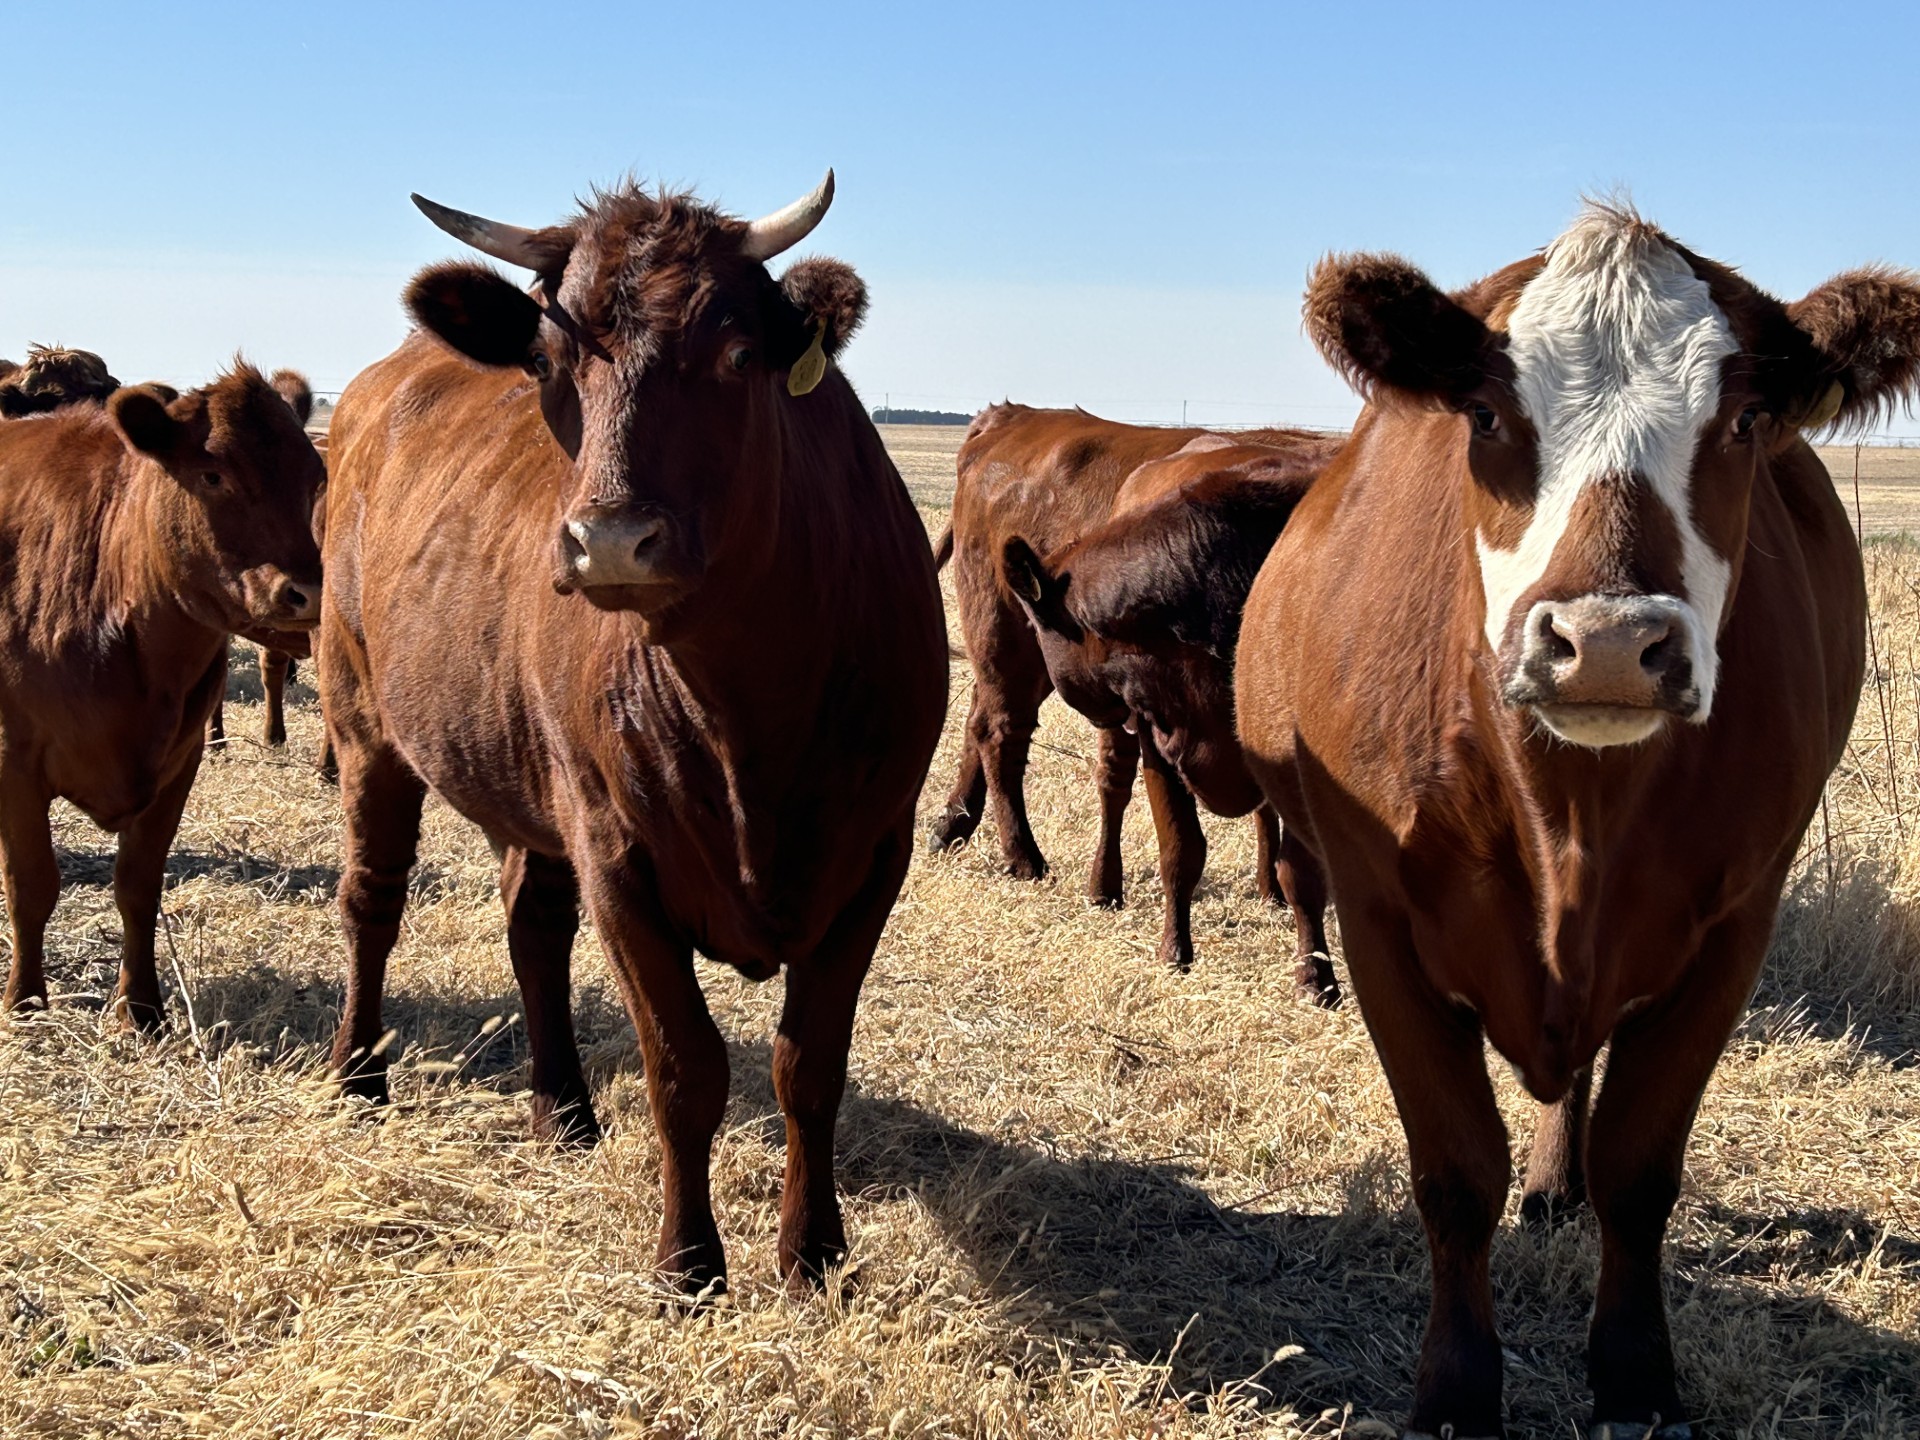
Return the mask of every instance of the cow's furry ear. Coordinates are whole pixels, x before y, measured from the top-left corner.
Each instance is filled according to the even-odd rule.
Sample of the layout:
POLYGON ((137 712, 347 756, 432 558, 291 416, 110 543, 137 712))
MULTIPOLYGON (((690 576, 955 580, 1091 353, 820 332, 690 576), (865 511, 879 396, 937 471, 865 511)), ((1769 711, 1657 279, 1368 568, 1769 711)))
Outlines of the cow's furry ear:
POLYGON ((303 374, 295 370, 283 368, 275 371, 269 379, 269 385, 290 405, 303 427, 311 417, 314 401, 314 397, 310 383, 303 374))
POLYGON ((843 262, 828 258, 809 258, 793 265, 781 275, 780 287, 786 298, 802 312, 809 337, 816 326, 822 327, 822 348, 829 357, 837 355, 866 317, 868 290, 855 271, 843 262))
POLYGON ((1484 323, 1440 290, 1417 267, 1392 255, 1361 254, 1325 256, 1311 273, 1303 307, 1304 330, 1321 354, 1365 399, 1375 399, 1383 390, 1424 403, 1457 403, 1484 383, 1494 343, 1484 323))
POLYGON ((484 366, 502 368, 527 366, 542 314, 537 304, 521 288, 487 267, 463 262, 449 262, 426 267, 411 281, 404 295, 404 304, 415 322, 456 351, 484 366))
POLYGON ((1082 630, 1066 605, 1066 594, 1071 582, 1071 574, 1052 572, 1023 537, 1013 536, 1004 544, 1002 556, 1002 570, 1006 586, 1013 592, 1036 625, 1076 643, 1082 638, 1082 630))
POLYGON ((1887 266, 1874 266, 1837 275, 1786 308, 1789 318, 1812 341, 1824 371, 1808 389, 1817 400, 1820 391, 1837 381, 1841 388, 1837 411, 1828 418, 1837 429, 1862 428, 1913 402, 1920 389, 1920 274, 1887 266))
POLYGON ((109 415, 129 449, 166 464, 175 462, 198 449, 192 426, 186 416, 176 413, 184 408, 181 400, 156 386, 136 386, 117 389, 106 402, 109 415))

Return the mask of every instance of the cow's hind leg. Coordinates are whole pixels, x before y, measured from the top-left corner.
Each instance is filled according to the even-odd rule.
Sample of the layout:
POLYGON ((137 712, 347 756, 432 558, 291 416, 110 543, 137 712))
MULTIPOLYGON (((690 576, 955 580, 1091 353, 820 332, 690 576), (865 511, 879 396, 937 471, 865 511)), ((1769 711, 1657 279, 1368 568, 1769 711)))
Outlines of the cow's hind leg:
POLYGON ((946 821, 931 839, 971 834, 983 804, 993 812, 1007 874, 1019 879, 1038 879, 1047 873, 1047 864, 1032 833, 1025 802, 1024 779, 1040 706, 1053 686, 1038 642, 1020 606, 1002 591, 990 568, 965 545, 955 552, 961 619, 974 672, 974 683, 961 770, 948 803, 946 821), (958 807, 966 809, 967 818, 960 821, 958 807))
POLYGON ((149 1033, 162 1029, 164 1018, 156 970, 156 933, 166 862, 186 802, 195 779, 200 756, 197 752, 186 766, 120 834, 114 874, 115 897, 122 924, 122 959, 116 1002, 124 1025, 149 1033))
POLYGON ((907 871, 909 842, 905 828, 881 842, 867 881, 835 922, 814 955, 788 971, 786 997, 774 1047, 773 1080, 786 1123, 786 1163, 778 1253, 780 1270, 790 1283, 816 1282, 846 1255, 846 1241, 834 1178, 834 1132, 845 1084, 847 1059, 859 994, 873 954, 907 871))
POLYGON ((375 739, 355 737, 339 746, 341 789, 344 814, 344 863, 339 889, 339 907, 349 963, 342 1018, 332 1048, 331 1067, 345 1093, 383 1104, 389 1095, 382 1006, 387 961, 397 941, 411 870, 415 861, 425 787, 398 753, 375 739))
POLYGON ((1123 901, 1122 833, 1125 812, 1130 801, 1140 757, 1140 742, 1133 732, 1117 727, 1098 729, 1098 756, 1095 765, 1101 815, 1100 833, 1089 876, 1088 895, 1093 904, 1117 908, 1123 901))
POLYGON ((1145 785, 1156 828, 1159 850, 1159 868, 1165 904, 1160 959, 1177 970, 1190 970, 1194 959, 1191 926, 1191 899, 1204 872, 1207 845, 1193 796, 1173 767, 1162 757, 1150 736, 1141 734, 1140 751, 1145 773, 1145 785))
POLYGON ((264 741, 269 747, 280 747, 286 743, 285 700, 287 686, 294 670, 294 658, 282 651, 262 648, 259 661, 265 699, 264 741))
POLYGON ((226 651, 222 654, 220 663, 221 675, 207 723, 205 737, 208 746, 223 745, 226 738, 224 726, 224 704, 226 696, 226 673, 230 657, 230 640, 226 651))
POLYGON ((980 750, 976 740, 976 720, 981 702, 981 687, 976 683, 970 696, 968 721, 962 735, 958 773, 940 816, 930 828, 927 837, 928 848, 936 853, 956 848, 971 838, 983 817, 987 796, 987 781, 980 750))
POLYGON ((1255 833, 1257 851, 1255 885, 1260 898, 1277 907, 1288 902, 1278 880, 1277 869, 1281 830, 1277 814, 1270 804, 1263 803, 1255 809, 1251 818, 1255 833))
POLYGON ((51 798, 31 765, 17 766, 0 754, 0 879, 4 884, 13 952, 3 1000, 5 1010, 47 1007, 48 992, 44 969, 45 930, 57 902, 61 881, 47 817, 51 798))
POLYGON ((621 836, 610 836, 598 847, 585 838, 569 849, 577 856, 600 855, 598 863, 580 858, 575 866, 587 907, 607 953, 641 1043, 649 1102, 661 1146, 663 1217, 656 1262, 664 1279, 682 1293, 694 1297, 726 1288, 726 1259, 710 1202, 711 1147, 725 1113, 729 1080, 729 1058, 695 975, 691 949, 668 922, 657 895, 655 877, 644 856, 628 851, 621 836))
POLYGON ((1412 1186, 1429 1244, 1433 1291, 1417 1369, 1409 1434, 1470 1440, 1502 1435, 1502 1363, 1490 1277, 1490 1248, 1510 1183, 1508 1140, 1486 1069, 1481 1028, 1472 1014, 1435 993, 1420 968, 1405 922, 1397 916, 1342 912, 1350 976, 1392 1089, 1408 1142, 1412 1186))
POLYGON ((1337 1007, 1342 997, 1332 964, 1324 927, 1327 893, 1324 871, 1313 853, 1291 829, 1282 831, 1275 853, 1272 874, 1292 914, 1296 937, 1295 989, 1300 997, 1327 1008, 1337 1007))
POLYGON ((1522 1223, 1535 1228, 1545 1228, 1569 1221, 1586 1202, 1586 1145, 1591 1103, 1592 1072, 1590 1066, 1575 1073, 1571 1089, 1560 1101, 1540 1108, 1524 1182, 1521 1213, 1522 1223))
MULTIPOLYGON (((1588 1189, 1601 1232, 1601 1266, 1590 1327, 1588 1361, 1595 1435, 1644 1436, 1650 1426, 1662 1439, 1690 1434, 1680 1406, 1662 1288, 1661 1252, 1666 1227, 1680 1189, 1685 1149, 1696 1109, 1713 1069, 1750 996, 1772 928, 1772 898, 1711 931, 1677 990, 1619 1024, 1611 1040, 1606 1074, 1593 1113, 1588 1141, 1588 1189)), ((1759 888, 1768 898, 1779 895, 1777 883, 1759 888)))
POLYGON ((509 949, 525 1012, 530 1050, 533 1128, 537 1134, 564 1144, 593 1145, 600 1135, 579 1058, 571 1008, 570 957, 578 925, 578 888, 572 866, 565 860, 513 847, 505 849, 499 885, 507 915, 509 949))

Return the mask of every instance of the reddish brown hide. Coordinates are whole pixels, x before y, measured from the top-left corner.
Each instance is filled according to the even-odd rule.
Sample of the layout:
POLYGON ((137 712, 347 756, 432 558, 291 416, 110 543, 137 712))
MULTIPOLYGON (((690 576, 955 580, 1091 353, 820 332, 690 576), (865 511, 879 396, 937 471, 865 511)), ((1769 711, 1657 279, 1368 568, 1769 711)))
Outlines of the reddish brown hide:
MULTIPOLYGON (((265 702, 262 739, 270 748, 285 745, 285 697, 287 684, 294 674, 297 659, 309 658, 311 653, 308 637, 301 635, 259 650, 259 668, 265 702)), ((313 410, 313 391, 305 376, 296 370, 280 369, 269 378, 269 384, 291 407, 303 428, 307 423, 313 410)), ((224 685, 208 720, 207 740, 210 745, 224 743, 224 685)), ((324 484, 313 511, 313 532, 317 543, 324 538, 324 484)), ((320 768, 327 767, 327 758, 323 755, 320 768)))
MULTIPOLYGON (((958 774, 927 844, 938 852, 969 840, 991 805, 1007 874, 1020 879, 1039 879, 1049 868, 1031 830, 1024 797, 1024 777, 1041 704, 1054 686, 1039 641, 1019 600, 1006 585, 1001 559, 1008 541, 1018 535, 1040 556, 1064 547, 1108 518, 1121 488, 1141 465, 1166 457, 1209 433, 1199 429, 1129 425, 1100 419, 1080 410, 1047 410, 1009 403, 990 407, 976 416, 959 453, 951 523, 936 545, 942 563, 952 558, 960 625, 975 678, 958 774)), ((1108 797, 1130 794, 1138 753, 1130 735, 1102 733, 1099 780, 1104 822, 1089 888, 1096 903, 1119 903, 1118 818, 1108 797)), ((1288 446, 1322 442, 1308 431, 1248 431, 1240 441, 1288 446)), ((1271 893, 1272 882, 1262 866, 1261 891, 1271 893)))
POLYGON ((1291 834, 1282 836, 1243 760, 1233 728, 1232 664, 1244 596, 1281 527, 1339 441, 1316 437, 1251 444, 1204 436, 1173 455, 1138 467, 1115 496, 1111 517, 1042 561, 1023 536, 1008 539, 1003 558, 1006 581, 1032 620, 1051 683, 1065 701, 1099 727, 1102 837, 1089 886, 1096 903, 1117 903, 1120 892, 1120 831, 1137 757, 1142 761, 1158 839, 1165 906, 1161 957, 1180 970, 1192 964, 1191 899, 1205 865, 1206 844, 1194 801, 1223 816, 1257 812, 1262 892, 1277 890, 1294 910, 1298 948, 1296 983, 1304 996, 1331 1005, 1339 1000, 1322 927, 1324 892, 1314 860, 1291 834))
MULTIPOLYGON (((1800 424, 1857 420, 1912 394, 1920 345, 1920 289, 1908 275, 1862 271, 1787 307, 1624 213, 1595 211, 1553 272, 1562 298, 1544 322, 1553 345, 1517 346, 1507 324, 1545 263, 1535 258, 1451 296, 1391 257, 1330 258, 1308 292, 1309 333, 1371 399, 1351 439, 1295 513, 1256 581, 1245 609, 1236 685, 1240 731, 1252 770, 1283 817, 1324 859, 1338 900, 1348 970, 1407 1132, 1413 1188, 1432 1251, 1433 1293, 1409 1433, 1482 1437, 1502 1433, 1502 1365, 1489 1272, 1489 1246, 1509 1188, 1509 1143, 1485 1069, 1489 1041, 1544 1106, 1523 1208, 1537 1218, 1587 1197, 1599 1219, 1602 1258, 1588 1343, 1595 1435, 1687 1435, 1662 1301, 1661 1250, 1695 1107, 1760 970, 1788 867, 1848 734, 1862 680, 1865 595, 1855 539, 1825 470, 1798 432, 1800 424), (1488 622, 1484 573, 1505 580, 1548 473, 1538 438, 1552 408, 1523 409, 1521 396, 1553 395, 1555 356, 1648 353, 1625 323, 1650 328, 1682 307, 1699 307, 1683 342, 1727 345, 1725 364, 1681 376, 1706 403, 1670 455, 1691 466, 1695 503, 1667 525, 1696 524, 1733 569, 1725 612, 1695 647, 1692 676, 1718 658, 1712 714, 1673 715, 1652 682, 1594 720, 1563 704, 1557 721, 1594 742, 1563 743, 1509 683, 1493 646, 1556 642, 1554 630, 1488 622), (1606 1044, 1606 1076, 1589 1113, 1590 1066, 1606 1044)), ((1626 448, 1643 416, 1688 415, 1665 371, 1617 365, 1574 374, 1587 388, 1555 424, 1610 424, 1586 449, 1626 448), (1626 384, 1667 387, 1657 406, 1622 403, 1626 384)), ((1628 555, 1645 530, 1578 531, 1578 506, 1542 580, 1512 611, 1591 603, 1556 586, 1555 572, 1609 576, 1601 604, 1643 604, 1628 555)), ((1559 478, 1645 499, 1653 471, 1616 467, 1559 478)), ((1660 603, 1676 612, 1706 596, 1697 564, 1660 603)), ((1648 643, 1643 668, 1657 682, 1667 647, 1648 643)))
POLYGON ((796 362, 837 353, 864 311, 864 286, 839 261, 807 260, 770 279, 764 223, 751 228, 687 197, 624 189, 598 197, 565 225, 529 233, 426 206, 449 229, 537 267, 538 300, 478 265, 438 265, 415 279, 407 303, 424 328, 348 385, 331 426, 327 593, 316 658, 347 818, 341 910, 352 968, 334 1061, 351 1092, 386 1095, 380 989, 399 926, 427 786, 481 826, 502 854, 508 945, 526 1008, 537 1128, 576 1143, 598 1136, 569 1011, 570 952, 583 899, 638 1031, 664 1166, 660 1269, 691 1294, 724 1282, 726 1265, 707 1190, 710 1147, 728 1100, 728 1058, 692 966, 696 951, 758 979, 787 971, 772 1077, 787 1124, 787 1163, 778 1252, 784 1275, 818 1277, 846 1248, 833 1177, 833 1136, 858 992, 909 862, 913 809, 944 717, 947 667, 939 593, 922 523, 852 388, 831 362, 810 392, 796 362))
POLYGON ((233 630, 260 639, 314 624, 319 606, 319 557, 308 525, 322 466, 293 417, 257 372, 243 365, 206 387, 172 399, 160 388, 119 389, 109 401, 0 424, 0 550, 13 558, 0 583, 0 853, 14 949, 4 1001, 8 1008, 47 1002, 43 934, 60 886, 46 815, 52 799, 65 798, 120 839, 114 881, 123 932, 118 1002, 127 1023, 154 1029, 163 1016, 154 962, 154 931, 166 857, 201 756, 206 717, 224 681, 226 635, 233 630))
POLYGON ((47 413, 66 405, 90 401, 104 401, 121 384, 109 372, 103 360, 95 353, 54 346, 30 345, 24 366, 0 360, 0 420, 47 413))

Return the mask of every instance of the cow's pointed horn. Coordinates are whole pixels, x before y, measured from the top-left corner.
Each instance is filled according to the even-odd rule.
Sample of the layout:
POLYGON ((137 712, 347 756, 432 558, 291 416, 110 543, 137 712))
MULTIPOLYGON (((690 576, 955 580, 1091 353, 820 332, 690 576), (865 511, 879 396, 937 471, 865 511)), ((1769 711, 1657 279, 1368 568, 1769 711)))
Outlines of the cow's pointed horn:
POLYGON ((824 216, 833 199, 835 183, 833 171, 829 169, 820 185, 810 194, 782 209, 749 224, 743 250, 748 258, 765 261, 789 249, 807 236, 824 216))
POLYGON ((414 193, 410 198, 427 218, 439 228, 483 253, 512 265, 529 269, 540 269, 548 257, 534 243, 535 232, 524 228, 490 220, 438 204, 414 193))

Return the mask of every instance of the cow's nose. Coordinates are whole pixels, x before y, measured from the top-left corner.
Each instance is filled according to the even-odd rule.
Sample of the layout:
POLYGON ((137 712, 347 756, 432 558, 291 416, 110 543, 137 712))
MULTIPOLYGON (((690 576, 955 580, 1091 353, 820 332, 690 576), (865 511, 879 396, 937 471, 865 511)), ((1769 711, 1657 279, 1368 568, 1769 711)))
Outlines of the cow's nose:
POLYGON ((1583 596, 1574 599, 1536 603, 1529 614, 1520 669, 1540 692, 1535 698, 1552 703, 1639 707, 1667 704, 1690 683, 1692 664, 1680 603, 1662 597, 1583 596))
POLYGON ((320 605, 320 586, 316 583, 297 582, 289 578, 282 578, 275 587, 272 596, 274 605, 286 618, 298 622, 318 621, 320 605))
POLYGON ((567 548, 575 580, 583 586, 645 585, 661 581, 661 561, 671 526, 664 516, 595 509, 568 517, 565 525, 567 548))

